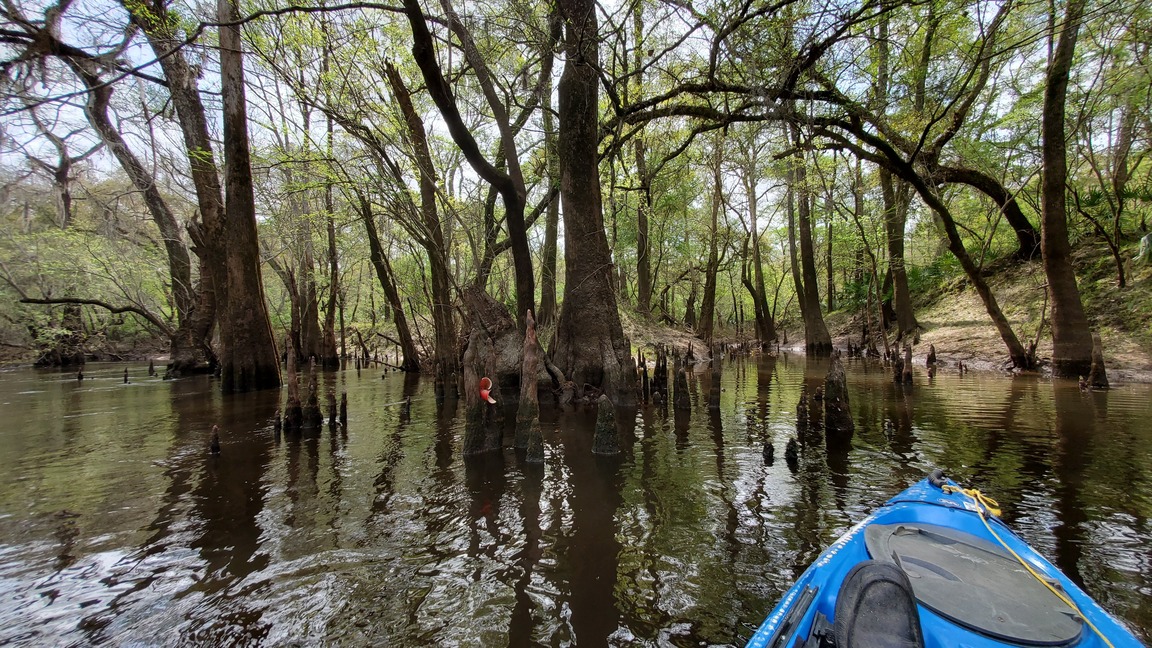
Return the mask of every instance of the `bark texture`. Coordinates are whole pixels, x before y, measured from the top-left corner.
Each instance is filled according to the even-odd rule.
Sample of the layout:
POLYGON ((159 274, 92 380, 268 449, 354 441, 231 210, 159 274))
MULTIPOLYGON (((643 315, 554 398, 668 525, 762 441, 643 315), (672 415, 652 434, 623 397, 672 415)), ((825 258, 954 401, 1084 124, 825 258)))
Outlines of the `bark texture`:
MULTIPOLYGON (((224 268, 214 270, 221 345, 220 359, 222 392, 228 393, 279 387, 281 383, 277 351, 266 308, 261 272, 249 149, 241 41, 239 25, 220 26, 221 83, 225 168, 225 205, 223 222, 205 225, 206 234, 213 245, 223 249, 224 268)), ((239 9, 230 0, 219 0, 220 22, 228 23, 236 21, 239 9)))
POLYGON ((598 167, 598 39, 595 3, 590 0, 561 0, 559 4, 565 23, 566 64, 558 88, 560 124, 559 141, 561 192, 564 218, 566 272, 563 304, 551 359, 578 385, 589 384, 597 387, 617 405, 634 405, 636 401, 635 371, 628 341, 624 337, 612 283, 613 264, 604 229, 598 167))
POLYGON ((539 420, 538 380, 534 379, 540 368, 541 352, 537 336, 534 318, 530 312, 526 318, 526 326, 524 342, 521 381, 520 401, 518 405, 515 446, 527 450, 527 462, 543 462, 544 458, 542 435, 539 420))
POLYGON ((831 337, 823 318, 818 285, 811 221, 811 194, 807 187, 807 176, 803 158, 797 156, 795 173, 798 203, 796 218, 800 252, 800 276, 801 280, 799 297, 802 302, 802 314, 805 324, 805 344, 807 353, 813 355, 826 355, 832 351, 831 337))
POLYGON ((1044 267, 1048 282, 1052 306, 1051 323, 1053 334, 1052 374, 1062 377, 1081 376, 1090 373, 1092 361, 1092 340, 1087 318, 1084 312, 1071 259, 1071 249, 1068 237, 1066 194, 1067 166, 1065 132, 1065 106, 1070 70, 1084 5, 1084 0, 1071 0, 1067 6, 1067 13, 1048 69, 1041 126, 1043 165, 1041 229, 1044 267))
POLYGON ((823 405, 824 409, 824 424, 826 433, 830 435, 851 435, 854 431, 854 423, 850 411, 845 372, 839 354, 835 352, 832 357, 828 373, 825 380, 823 405))

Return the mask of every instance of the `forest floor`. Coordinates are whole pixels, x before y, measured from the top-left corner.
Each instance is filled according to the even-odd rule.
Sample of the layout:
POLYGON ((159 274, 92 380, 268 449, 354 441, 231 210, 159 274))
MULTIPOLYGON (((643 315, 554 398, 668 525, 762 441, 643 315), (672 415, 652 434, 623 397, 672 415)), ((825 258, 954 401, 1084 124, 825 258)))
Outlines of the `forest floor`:
MULTIPOLYGON (((1128 285, 1123 289, 1117 288, 1115 268, 1106 248, 1082 246, 1076 256, 1083 302, 1092 327, 1101 335, 1109 380, 1114 383, 1131 382, 1152 382, 1152 267, 1127 267, 1128 285)), ((920 295, 914 309, 922 331, 914 350, 914 364, 924 365, 929 345, 934 345, 942 370, 955 367, 960 360, 970 370, 1007 373, 1012 370, 1006 347, 978 296, 965 278, 957 278, 926 295, 920 295)), ((1035 341, 1044 302, 1045 275, 1040 260, 1002 266, 987 278, 994 295, 1021 342, 1026 346, 1035 341)), ((625 332, 636 347, 666 343, 683 351, 692 343, 698 357, 708 356, 690 330, 678 327, 647 326, 625 319, 625 332)), ((858 311, 845 309, 826 314, 825 319, 837 348, 846 348, 849 341, 860 342, 862 314, 858 311)), ((1052 345, 1050 320, 1051 304, 1045 307, 1045 320, 1037 348, 1041 372, 1049 373, 1052 345)), ((782 347, 803 353, 803 331, 798 321, 787 328, 782 347)), ((727 335, 726 342, 744 341, 742 336, 727 335)))
MULTIPOLYGON (((1083 304, 1092 329, 1101 334, 1108 377, 1113 382, 1152 382, 1152 268, 1127 266, 1128 285, 1122 289, 1117 287, 1114 262, 1104 247, 1080 246, 1075 255, 1083 304)), ((928 344, 935 345, 938 358, 953 366, 961 359, 967 367, 980 370, 1007 371, 1011 369, 1005 344, 993 325, 979 297, 966 280, 960 279, 916 305, 917 319, 922 328, 916 362, 923 363, 928 344)), ((988 278, 992 291, 1020 340, 1026 346, 1035 341, 1045 302, 1045 276, 1040 260, 1006 266, 988 278)), ((1044 310, 1044 326, 1036 349, 1042 371, 1049 372, 1052 347, 1050 302, 1044 310)), ((829 318, 830 328, 836 331, 844 344, 852 333, 849 317, 829 318)))

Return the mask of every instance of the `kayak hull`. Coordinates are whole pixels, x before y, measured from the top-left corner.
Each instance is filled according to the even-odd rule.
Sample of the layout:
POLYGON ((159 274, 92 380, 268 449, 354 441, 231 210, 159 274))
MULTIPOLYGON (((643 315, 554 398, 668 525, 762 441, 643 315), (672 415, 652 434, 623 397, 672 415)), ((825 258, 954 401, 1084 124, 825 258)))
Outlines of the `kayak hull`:
MULTIPOLYGON (((877 530, 908 527, 953 530, 961 537, 972 537, 974 544, 987 543, 988 550, 1016 556, 1026 564, 1020 571, 1028 569, 1047 581, 1078 607, 1079 616, 1053 593, 1045 606, 1060 609, 1066 627, 1071 618, 1079 629, 1075 638, 1027 641, 1011 641, 986 630, 975 629, 936 611, 912 578, 926 648, 947 647, 989 648, 1002 646, 1043 645, 1090 647, 1134 647, 1143 645, 1122 624, 1109 614, 1059 570, 968 495, 961 492, 946 492, 939 485, 945 483, 955 487, 954 482, 934 476, 933 482, 926 478, 906 489, 847 532, 824 551, 787 592, 747 644, 749 648, 793 648, 799 639, 807 640, 824 619, 832 620, 840 587, 849 571, 858 563, 881 557, 870 555, 868 544, 875 550, 877 530)), ((1030 577, 1032 589, 1044 584, 1030 577)))

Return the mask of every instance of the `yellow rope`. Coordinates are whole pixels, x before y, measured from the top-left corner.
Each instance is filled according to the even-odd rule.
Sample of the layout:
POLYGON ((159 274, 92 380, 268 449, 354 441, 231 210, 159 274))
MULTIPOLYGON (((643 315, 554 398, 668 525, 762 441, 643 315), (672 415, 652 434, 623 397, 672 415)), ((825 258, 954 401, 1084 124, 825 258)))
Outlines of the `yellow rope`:
POLYGON ((975 505, 975 511, 989 532, 1027 571, 1050 591, 1080 616, 1084 621, 1103 641, 1110 648, 1115 648, 1110 641, 1077 606, 1069 597, 1055 588, 1042 576, 1038 573, 997 534, 984 515, 985 511, 997 517, 1001 514, 998 503, 993 499, 983 494, 978 489, 966 489, 948 484, 944 484, 941 489, 946 493, 958 493, 969 497, 975 505))

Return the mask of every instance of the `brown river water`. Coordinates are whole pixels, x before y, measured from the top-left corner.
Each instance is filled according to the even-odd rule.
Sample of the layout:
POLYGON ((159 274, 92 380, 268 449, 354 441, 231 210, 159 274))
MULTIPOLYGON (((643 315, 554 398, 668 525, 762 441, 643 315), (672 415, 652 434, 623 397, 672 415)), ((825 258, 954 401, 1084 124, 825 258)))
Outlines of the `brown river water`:
POLYGON ((827 367, 799 355, 726 362, 720 411, 708 412, 702 373, 691 382, 698 407, 688 417, 651 407, 620 415, 623 453, 613 458, 591 454, 592 412, 543 411, 546 462, 532 466, 512 449, 474 460, 462 460, 463 407, 450 400, 438 407, 428 378, 352 370, 322 375, 323 390, 348 391, 348 428, 275 439, 272 424, 278 391, 225 397, 207 376, 169 382, 147 377, 143 364, 89 364, 80 383, 73 374, 25 369, 0 373, 0 646, 427 646, 742 646, 788 586, 826 545, 885 500, 935 467, 999 500, 1009 524, 1147 642, 1152 631, 1152 385, 1122 385, 1107 392, 1082 393, 1076 385, 1036 378, 942 372, 930 381, 919 366, 914 388, 899 388, 878 366, 848 360, 849 392, 857 431, 850 445, 826 446, 818 435, 806 434, 795 473, 784 461, 785 442, 797 435, 795 407, 802 383, 818 384, 827 367), (221 428, 222 453, 208 453, 212 424, 221 428), (394 404, 411 395, 410 413, 394 404))

